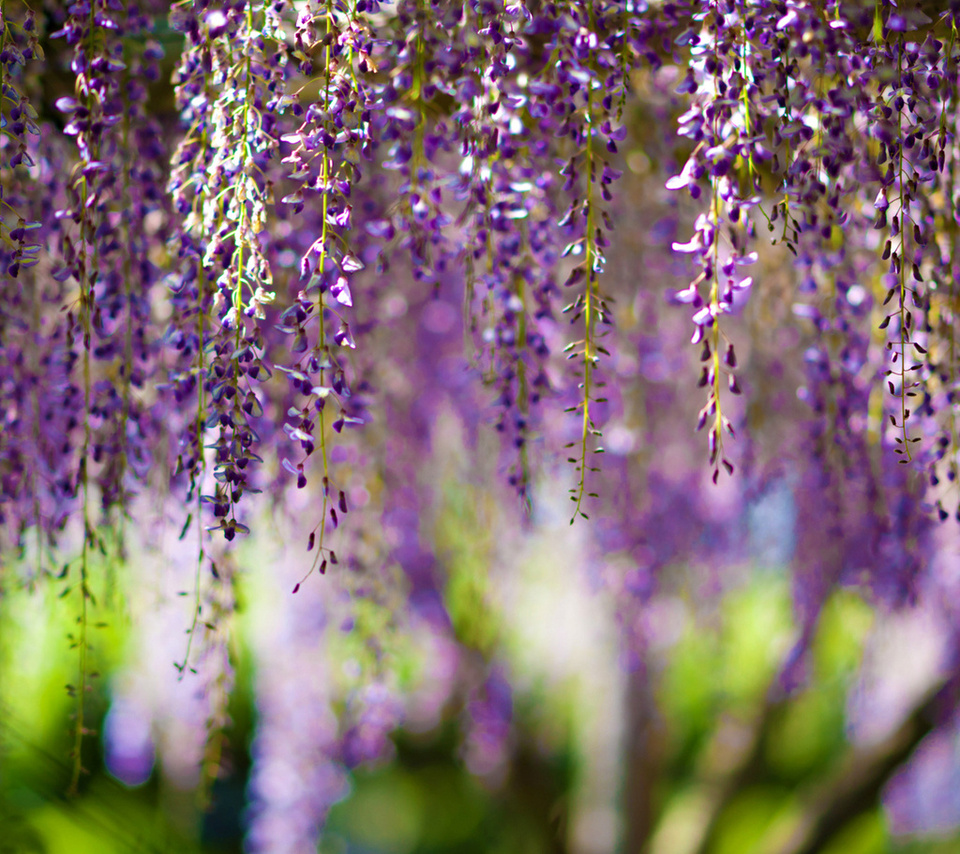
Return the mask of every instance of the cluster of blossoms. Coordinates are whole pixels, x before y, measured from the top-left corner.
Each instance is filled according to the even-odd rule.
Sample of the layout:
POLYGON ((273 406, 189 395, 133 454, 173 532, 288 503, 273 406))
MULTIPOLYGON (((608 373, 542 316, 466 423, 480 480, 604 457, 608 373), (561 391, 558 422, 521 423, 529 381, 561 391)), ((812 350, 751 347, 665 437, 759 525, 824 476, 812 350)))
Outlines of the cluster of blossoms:
POLYGON ((4 193, 0 197, 5 207, 4 218, 0 226, 0 237, 2 241, 3 265, 6 275, 16 279, 22 267, 30 267, 39 260, 40 245, 30 241, 29 233, 40 226, 38 222, 26 220, 18 209, 15 185, 15 168, 22 165, 30 166, 35 164, 28 150, 28 138, 39 134, 36 112, 22 90, 23 68, 34 58, 43 58, 37 39, 37 27, 32 11, 26 10, 22 20, 8 18, 0 9, 0 70, 0 95, 3 105, 3 124, 0 132, 3 142, 4 193), (15 218, 15 225, 11 228, 9 222, 15 218))
MULTIPOLYGON (((878 599, 898 605, 914 598, 931 545, 931 519, 960 515, 957 331, 960 3, 929 16, 891 2, 563 0, 182 0, 78 0, 38 18, 24 2, 0 2, 0 267, 6 279, 0 322, 0 549, 35 553, 38 575, 79 545, 81 716, 92 549, 106 547, 102 525, 122 530, 139 492, 171 490, 203 565, 212 536, 230 542, 253 527, 260 490, 300 517, 315 567, 348 573, 380 561, 400 568, 410 610, 445 638, 444 581, 423 523, 435 496, 422 470, 440 420, 452 411, 474 448, 484 443, 477 422, 489 420, 500 437, 506 485, 532 507, 538 460, 566 448, 574 468, 573 515, 596 515, 599 550, 627 556, 631 568, 607 581, 624 596, 620 615, 634 662, 645 642, 644 609, 670 563, 738 553, 724 497, 736 459, 745 476, 739 511, 776 476, 790 483, 797 503, 796 588, 803 632, 798 659, 832 588, 863 581, 878 599), (701 489, 702 462, 676 429, 677 420, 707 434, 710 493, 701 489), (333 537, 346 511, 367 507, 345 550, 333 537), (707 392, 690 407, 683 377, 707 392)), ((299 732, 305 749, 323 757, 329 776, 303 783, 328 793, 307 806, 298 839, 311 837, 341 782, 338 761, 373 759, 398 714, 390 698, 358 691, 356 721, 339 745, 332 723, 299 732)), ((470 755, 492 767, 507 749, 512 700, 493 668, 472 685, 470 755)), ((270 802, 271 730, 299 727, 281 701, 266 710, 254 787, 265 825, 298 812, 300 801, 270 802)), ((231 592, 212 564, 213 594, 192 600, 213 612, 230 610, 231 592)), ((330 704, 323 691, 303 701, 330 704)))
MULTIPOLYGON (((55 437, 65 421, 77 415, 62 413, 52 431, 39 430, 41 405, 50 420, 57 410, 40 391, 56 372, 60 381, 63 373, 57 369, 56 347, 30 327, 29 319, 41 311, 45 296, 33 289, 14 286, 6 289, 0 350, 2 413, 0 427, 4 436, 19 438, 5 443, 4 465, 0 474, 0 494, 7 496, 29 492, 32 497, 13 508, 8 500, 0 503, 0 521, 18 527, 35 526, 40 537, 45 529, 61 527, 66 519, 71 489, 66 457, 55 437), (42 519, 56 520, 53 526, 43 524, 42 519)), ((0 260, 7 280, 16 280, 41 260, 41 240, 52 217, 52 203, 60 183, 40 152, 41 134, 37 111, 26 95, 26 71, 30 62, 41 59, 36 21, 31 11, 5 3, 0 24, 0 151, 3 155, 0 164, 0 260)))
POLYGON ((462 157, 457 197, 467 203, 458 220, 464 225, 461 256, 465 267, 471 324, 484 374, 499 393, 496 429, 505 437, 505 448, 511 457, 508 479, 523 500, 528 500, 531 476, 528 443, 536 424, 540 399, 550 386, 543 366, 549 351, 538 323, 551 317, 556 255, 551 226, 556 214, 549 191, 553 178, 543 159, 548 151, 542 137, 522 119, 529 100, 522 84, 510 75, 511 50, 524 50, 523 40, 515 35, 522 6, 502 8, 495 4, 479 4, 476 21, 466 19, 465 26, 491 36, 491 44, 482 43, 468 49, 462 61, 476 72, 449 91, 462 105, 453 117, 460 135, 459 146, 462 157))
POLYGON ((185 216, 178 253, 188 266, 175 290, 194 304, 176 318, 182 351, 191 360, 178 378, 178 394, 185 395, 198 385, 198 415, 182 443, 191 449, 182 465, 194 481, 203 465, 203 430, 217 430, 213 494, 204 495, 227 541, 248 530, 235 514, 238 501, 251 489, 249 465, 258 461, 257 434, 252 422, 262 407, 254 386, 271 375, 260 357, 264 349, 264 306, 274 302, 272 273, 259 237, 267 226, 268 166, 278 147, 278 114, 282 112, 285 58, 279 3, 200 9, 191 4, 177 8, 176 23, 185 31, 190 49, 184 51, 177 75, 177 98, 187 111, 191 130, 178 146, 171 186, 177 212, 185 216))

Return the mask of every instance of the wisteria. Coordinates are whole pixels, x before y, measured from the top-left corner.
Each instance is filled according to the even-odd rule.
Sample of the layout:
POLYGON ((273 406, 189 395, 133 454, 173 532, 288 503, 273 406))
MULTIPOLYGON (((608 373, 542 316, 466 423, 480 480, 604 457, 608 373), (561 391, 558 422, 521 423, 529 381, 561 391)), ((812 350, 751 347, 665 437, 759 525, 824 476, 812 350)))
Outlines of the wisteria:
MULTIPOLYGON (((795 506, 792 564, 798 635, 780 673, 784 690, 800 685, 818 618, 835 589, 855 586, 873 603, 892 610, 915 604, 929 584, 939 530, 960 521, 960 420, 957 282, 960 271, 959 4, 789 0, 182 0, 171 5, 148 0, 0 1, 0 266, 0 590, 46 584, 73 596, 76 658, 73 791, 82 786, 93 614, 108 585, 102 561, 123 562, 145 527, 167 530, 193 554, 186 641, 170 654, 181 678, 202 677, 210 687, 207 754, 215 754, 233 676, 227 638, 244 543, 292 521, 285 593, 333 614, 334 584, 349 608, 399 603, 442 645, 458 650, 444 561, 431 544, 443 486, 430 468, 447 419, 457 424, 465 463, 451 477, 496 482, 514 531, 544 519, 546 483, 566 489, 564 515, 588 540, 593 581, 615 595, 625 662, 642 672, 652 635, 647 612, 677 562, 731 565, 750 559, 737 525, 774 483, 788 489, 795 506)), ((338 696, 321 646, 332 630, 304 604, 294 626, 264 654, 264 705, 253 756, 251 850, 310 850, 350 767, 376 761, 404 710, 400 692, 374 664, 338 696), (293 732, 304 764, 291 771, 310 795, 276 794, 277 744, 293 732), (306 670, 316 670, 316 685, 295 685, 306 670), (297 703, 322 706, 299 721, 297 703), (284 825, 290 843, 269 843, 284 825)), ((489 655, 477 671, 451 679, 446 691, 463 693, 467 764, 492 776, 508 751, 513 707, 509 682, 489 655)))

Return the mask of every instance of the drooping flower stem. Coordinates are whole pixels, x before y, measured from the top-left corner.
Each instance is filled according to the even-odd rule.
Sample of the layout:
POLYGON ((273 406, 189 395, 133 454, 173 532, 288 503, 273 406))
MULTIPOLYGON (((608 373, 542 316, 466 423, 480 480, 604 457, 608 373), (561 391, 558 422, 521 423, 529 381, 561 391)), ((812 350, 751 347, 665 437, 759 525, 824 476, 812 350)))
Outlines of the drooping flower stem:
MULTIPOLYGON (((906 306, 907 292, 906 283, 907 241, 907 212, 905 208, 904 179, 903 112, 907 105, 903 104, 897 111, 898 123, 898 182, 899 205, 898 211, 900 236, 898 272, 899 276, 899 353, 894 355, 895 361, 899 355, 899 379, 900 429, 904 458, 908 462, 911 458, 909 437, 907 431, 907 418, 909 414, 907 407, 907 380, 906 349, 909 337, 908 326, 909 313, 906 306)), ((903 56, 904 48, 903 39, 901 34, 897 47, 897 92, 902 91, 903 56)))
POLYGON ((577 469, 579 473, 575 496, 574 511, 570 521, 572 525, 578 515, 589 518, 581 508, 585 493, 588 464, 588 441, 594 429, 590 407, 592 400, 591 378, 596 358, 593 348, 594 342, 594 300, 597 286, 596 279, 596 250, 594 234, 594 185, 596 170, 593 147, 594 128, 592 120, 593 110, 593 87, 588 83, 586 98, 585 127, 585 151, 587 168, 585 209, 586 213, 586 228, 584 240, 585 260, 587 279, 583 307, 583 327, 584 331, 582 355, 583 377, 581 385, 582 397, 579 406, 581 410, 581 434, 577 469))

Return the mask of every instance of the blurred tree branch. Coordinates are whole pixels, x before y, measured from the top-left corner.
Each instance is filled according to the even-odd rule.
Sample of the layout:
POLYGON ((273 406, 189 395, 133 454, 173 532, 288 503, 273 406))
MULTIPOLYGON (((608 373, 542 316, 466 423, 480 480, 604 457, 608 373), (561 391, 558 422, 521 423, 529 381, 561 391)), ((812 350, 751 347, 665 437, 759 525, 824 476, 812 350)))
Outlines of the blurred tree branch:
MULTIPOLYGON (((937 683, 925 694, 898 728, 879 743, 865 747, 852 746, 833 773, 801 788, 797 796, 802 808, 800 813, 775 823, 768 833, 765 844, 759 850, 766 854, 816 854, 854 819, 878 806, 882 790, 899 767, 908 759, 919 744, 935 727, 942 716, 938 713, 942 705, 943 683, 937 683)), ((766 703, 752 730, 752 738, 741 754, 738 761, 708 799, 708 813, 695 843, 689 847, 690 854, 706 854, 714 849, 723 814, 745 787, 764 774, 764 745, 771 724, 784 701, 771 701, 766 703)))
POLYGON ((912 754, 921 741, 942 721, 943 684, 939 683, 924 695, 909 715, 893 733, 877 744, 862 748, 852 747, 838 768, 828 779, 809 786, 799 797, 805 808, 788 834, 781 825, 780 833, 772 834, 763 854, 815 854, 854 819, 879 805, 881 792, 896 771, 912 754))

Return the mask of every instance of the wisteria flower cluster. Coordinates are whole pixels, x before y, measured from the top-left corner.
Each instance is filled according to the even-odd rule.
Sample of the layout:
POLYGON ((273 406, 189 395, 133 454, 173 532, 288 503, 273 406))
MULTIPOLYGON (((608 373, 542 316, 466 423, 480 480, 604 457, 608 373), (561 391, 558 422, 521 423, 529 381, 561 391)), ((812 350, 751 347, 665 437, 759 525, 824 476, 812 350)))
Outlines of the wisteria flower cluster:
MULTIPOLYGON (((436 485, 423 473, 438 423, 453 412, 471 448, 487 448, 486 424, 501 443, 497 466, 520 516, 538 513, 537 485, 554 458, 567 458, 571 517, 593 517, 597 553, 626 555, 631 569, 601 577, 617 591, 623 634, 635 664, 647 640, 643 611, 672 562, 741 554, 731 518, 777 479, 789 484, 797 503, 796 596, 804 633, 795 650, 799 660, 830 590, 855 583, 894 607, 916 598, 938 520, 960 519, 958 280, 960 269, 959 2, 927 12, 903 4, 797 0, 179 0, 79 0, 63 4, 5 0, 0 5, 0 267, 4 276, 0 335, 0 587, 54 575, 77 597, 80 674, 76 753, 81 755, 94 554, 124 552, 128 524, 153 502, 198 555, 191 639, 203 633, 202 602, 232 602, 215 561, 272 509, 294 517, 309 573, 354 573, 356 598, 374 597, 371 565, 399 566, 412 612, 441 637, 449 629, 440 564, 424 543, 436 485), (700 430, 707 450, 685 439, 700 430)), ((490 672, 469 685, 476 743, 507 744, 510 701, 490 672)), ((364 762, 379 750, 397 704, 368 692, 372 718, 350 737, 364 762)), ((293 725, 280 705, 266 713, 257 749, 269 754, 271 720, 293 725)), ((333 752, 333 723, 304 748, 333 752)), ((330 804, 302 818, 308 837, 330 804)), ((340 790, 334 764, 322 787, 340 790)))

